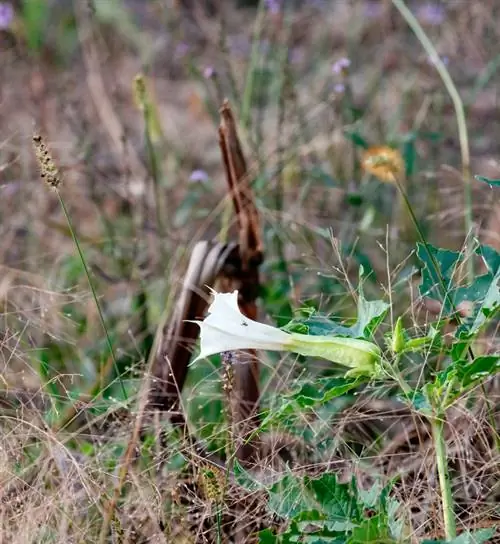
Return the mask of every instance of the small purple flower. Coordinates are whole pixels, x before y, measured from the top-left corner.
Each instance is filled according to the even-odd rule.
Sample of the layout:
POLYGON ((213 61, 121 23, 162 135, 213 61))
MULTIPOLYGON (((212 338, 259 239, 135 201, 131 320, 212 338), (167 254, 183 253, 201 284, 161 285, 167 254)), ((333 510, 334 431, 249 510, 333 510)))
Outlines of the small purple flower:
POLYGON ((364 14, 366 17, 374 19, 380 17, 384 12, 384 5, 377 0, 368 0, 364 6, 364 14))
POLYGON ((181 58, 185 56, 186 56, 190 49, 188 44, 184 42, 179 42, 175 47, 175 49, 174 54, 176 58, 181 58))
MULTIPOLYGON (((445 66, 448 66, 449 62, 449 57, 445 56, 440 57, 440 58, 442 62, 445 66)), ((428 57, 427 60, 428 63, 433 65, 437 63, 435 61, 432 57, 428 57)))
POLYGON ((351 64, 351 62, 348 58, 344 57, 335 62, 332 66, 332 72, 336 74, 343 74, 347 71, 351 64))
POLYGON ((343 94, 345 91, 345 86, 343 83, 339 83, 334 86, 334 93, 337 94, 343 94))
POLYGON ((281 1, 279 0, 266 0, 265 3, 266 8, 268 9, 270 13, 275 14, 276 14, 280 13, 281 9, 281 1))
POLYGON ((295 47, 290 50, 289 55, 289 59, 291 64, 298 64, 304 61, 305 57, 305 52, 303 48, 295 47))
POLYGON ((192 171, 189 178, 189 182, 192 183, 207 183, 210 179, 210 178, 206 171, 205 171, 201 169, 197 169, 192 171))
POLYGON ((8 28, 11 24, 14 18, 14 10, 12 4, 8 2, 0 2, 0 30, 4 30, 8 28))
POLYGON ((439 25, 443 23, 445 19, 445 11, 444 7, 436 3, 427 2, 418 6, 416 13, 418 19, 422 22, 431 25, 439 25))
POLYGON ((203 77, 206 79, 210 79, 214 77, 215 77, 216 73, 215 68, 212 66, 206 66, 203 71, 203 77))

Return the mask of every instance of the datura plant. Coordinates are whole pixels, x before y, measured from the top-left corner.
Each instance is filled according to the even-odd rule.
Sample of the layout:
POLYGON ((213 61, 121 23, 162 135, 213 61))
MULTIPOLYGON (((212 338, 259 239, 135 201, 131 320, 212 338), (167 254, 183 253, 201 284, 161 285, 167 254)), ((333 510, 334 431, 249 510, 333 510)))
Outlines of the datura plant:
POLYGON ((349 368, 345 376, 373 376, 378 374, 381 355, 380 349, 375 344, 361 339, 330 336, 315 336, 285 331, 250 319, 242 314, 238 305, 238 290, 231 293, 214 293, 214 299, 208 310, 208 316, 202 321, 194 321, 200 328, 201 349, 195 361, 221 352, 248 349, 293 352, 304 356, 319 357, 349 368))

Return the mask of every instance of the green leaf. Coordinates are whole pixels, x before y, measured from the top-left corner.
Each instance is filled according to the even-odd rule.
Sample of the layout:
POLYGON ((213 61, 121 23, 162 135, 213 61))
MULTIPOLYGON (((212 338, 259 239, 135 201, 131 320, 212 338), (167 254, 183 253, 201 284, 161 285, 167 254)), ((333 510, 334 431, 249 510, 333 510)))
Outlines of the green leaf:
POLYGON ((427 246, 431 254, 430 256, 425 245, 419 243, 417 249, 417 255, 422 263, 422 280, 419 287, 421 295, 437 300, 443 305, 443 317, 448 317, 454 314, 461 303, 468 302, 472 304, 472 310, 471 315, 463 320, 462 326, 457 329, 457 337, 469 336, 476 333, 485 322, 500 305, 500 255, 494 248, 480 245, 477 252, 482 258, 487 268, 487 273, 476 277, 473 282, 464 286, 455 285, 454 272, 463 257, 461 253, 437 248, 431 245, 427 246), (436 262, 438 269, 437 271, 434 262, 436 262))
POLYGON ((316 479, 307 477, 304 479, 306 487, 310 490, 329 521, 344 522, 357 522, 361 520, 361 514, 357 499, 357 490, 355 486, 352 482, 349 484, 339 483, 336 474, 327 473, 316 479))
POLYGON ((428 383, 423 387, 422 392, 417 393, 413 400, 414 405, 420 411, 428 415, 431 411, 431 406, 437 403, 441 404, 445 403, 444 409, 451 406, 464 392, 482 383, 491 377, 500 372, 500 355, 488 355, 478 357, 472 361, 461 359, 454 361, 444 370, 436 374, 432 383, 428 383), (421 406, 416 405, 421 402, 421 406))
POLYGON ((472 361, 460 360, 452 363, 447 369, 436 376, 436 380, 440 380, 445 385, 450 379, 454 378, 454 389, 453 394, 449 394, 449 402, 451 403, 462 394, 466 390, 477 386, 496 374, 500 373, 500 355, 479 356, 472 361))
POLYGON ((344 135, 353 142, 355 146, 360 147, 364 149, 368 149, 370 147, 366 139, 360 135, 358 131, 350 130, 346 129, 344 132, 344 135))
POLYGON ((451 291, 453 283, 453 275, 457 264, 461 258, 460 253, 435 247, 429 244, 425 245, 417 242, 417 256, 423 265, 422 274, 422 280, 419 289, 421 295, 437 300, 444 304, 444 312, 448 315, 455 311, 455 307, 451 303, 451 291), (437 271, 432 256, 436 262, 438 267, 437 271))
POLYGON ((314 336, 318 335, 347 337, 365 339, 370 339, 376 329, 383 320, 390 305, 381 300, 369 301, 365 299, 362 284, 362 279, 364 270, 363 266, 360 266, 360 279, 358 291, 357 320, 355 324, 349 327, 342 325, 331 320, 324 316, 315 316, 305 319, 294 319, 283 328, 290 332, 297 332, 306 333, 314 336))
POLYGON ((386 521, 385 515, 379 514, 363 521, 363 523, 361 524, 352 531, 352 535, 346 542, 346 544, 369 544, 381 542, 385 544, 397 543, 390 536, 386 521))
POLYGON ((496 529, 494 528, 489 528, 485 529, 481 529, 473 532, 465 532, 461 534, 457 537, 453 539, 448 541, 442 540, 425 540, 420 544, 481 544, 487 542, 495 535, 496 529))
POLYGON ((354 543, 382 541, 392 543, 396 537, 401 541, 402 527, 398 514, 400 504, 389 498, 389 487, 384 488, 377 484, 367 491, 359 489, 354 479, 347 483, 339 482, 336 474, 327 473, 315 478, 304 476, 301 480, 298 476, 288 475, 269 489, 269 507, 274 513, 291 520, 288 530, 280 535, 273 535, 270 531, 261 533, 264 542, 274 542, 343 543, 350 542, 354 543))
POLYGON ((476 175, 474 176, 476 180, 489 184, 491 186, 500 186, 500 180, 496 179, 491 179, 487 177, 476 175))
POLYGON ((233 467, 235 479, 238 484, 245 489, 251 492, 264 489, 265 488, 264 484, 257 479, 240 464, 237 459, 233 459, 233 467))
POLYGON ((302 408, 320 405, 342 395, 355 388, 364 381, 359 378, 354 379, 338 378, 321 378, 314 380, 302 381, 298 383, 299 388, 291 393, 287 394, 285 398, 293 400, 302 408))
POLYGON ((462 387, 466 388, 474 386, 488 378, 500 372, 500 355, 479 356, 471 362, 460 367, 457 371, 457 377, 462 387))
POLYGON ((426 394, 422 391, 415 391, 408 395, 415 409, 419 412, 428 416, 432 415, 432 407, 430 403, 426 394))
POLYGON ((318 504, 313 495, 305 486, 302 480, 292 475, 287 475, 272 486, 268 491, 269 498, 268 507, 273 513, 286 519, 290 519, 305 511, 317 509, 318 504))
POLYGON ((266 529, 260 532, 259 533, 259 544, 274 544, 283 542, 283 540, 274 534, 273 533, 270 529, 266 529))

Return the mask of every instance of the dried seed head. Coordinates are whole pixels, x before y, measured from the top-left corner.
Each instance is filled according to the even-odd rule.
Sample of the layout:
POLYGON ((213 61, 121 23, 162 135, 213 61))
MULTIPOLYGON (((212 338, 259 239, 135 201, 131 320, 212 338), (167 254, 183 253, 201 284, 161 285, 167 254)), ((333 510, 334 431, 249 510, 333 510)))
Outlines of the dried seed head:
POLYGON ((224 475, 220 471, 209 468, 211 469, 203 469, 200 473, 201 482, 206 498, 211 501, 218 502, 223 498, 224 494, 224 475))
POLYGON ((41 178, 47 182, 51 187, 57 188, 61 181, 58 169, 41 135, 35 132, 32 139, 36 157, 39 165, 41 178))
POLYGON ((144 111, 146 106, 147 98, 146 82, 143 74, 137 74, 133 81, 133 95, 134 101, 137 107, 142 111, 144 111))

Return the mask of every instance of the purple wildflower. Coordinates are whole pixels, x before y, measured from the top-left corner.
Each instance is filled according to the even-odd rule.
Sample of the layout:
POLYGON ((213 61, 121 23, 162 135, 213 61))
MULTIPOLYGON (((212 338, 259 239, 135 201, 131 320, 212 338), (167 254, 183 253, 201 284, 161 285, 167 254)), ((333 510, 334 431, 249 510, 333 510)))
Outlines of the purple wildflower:
MULTIPOLYGON (((445 56, 440 57, 440 58, 442 62, 445 66, 448 66, 449 62, 449 57, 445 56)), ((428 57, 427 60, 428 63, 433 65, 436 64, 436 63, 432 57, 428 57)))
POLYGON ((206 66, 203 71, 203 77, 206 79, 210 79, 214 77, 215 77, 216 73, 215 68, 212 66, 206 66))
POLYGON ((377 0, 368 0, 364 6, 364 15, 369 18, 374 18, 372 19, 379 18, 384 12, 384 5, 377 0))
POLYGON ((335 62, 332 66, 332 72, 336 74, 343 74, 347 71, 351 64, 351 62, 348 58, 344 57, 335 62))
POLYGON ((289 57, 290 63, 294 64, 298 64, 302 62, 305 58, 305 52, 303 48, 295 47, 289 51, 289 57))
POLYGON ((276 14, 280 13, 281 9, 281 1, 279 0, 266 0, 265 3, 266 8, 268 9, 270 13, 275 14, 276 14))
POLYGON ((445 11, 444 7, 436 3, 427 2, 418 6, 416 13, 418 19, 422 22, 431 25, 439 25, 443 23, 445 19, 445 11))
POLYGON ((11 24, 14 18, 14 10, 12 4, 8 2, 0 2, 0 30, 4 30, 8 28, 11 24))
POLYGON ((175 50, 174 54, 176 58, 181 58, 185 56, 186 56, 190 49, 188 44, 184 42, 180 42, 175 46, 175 50))
POLYGON ((334 86, 334 92, 337 94, 343 94, 345 91, 345 86, 343 83, 339 83, 334 86))
POLYGON ((192 183, 207 183, 210 179, 210 178, 206 171, 205 171, 201 169, 197 169, 192 171, 189 178, 189 182, 192 183))

